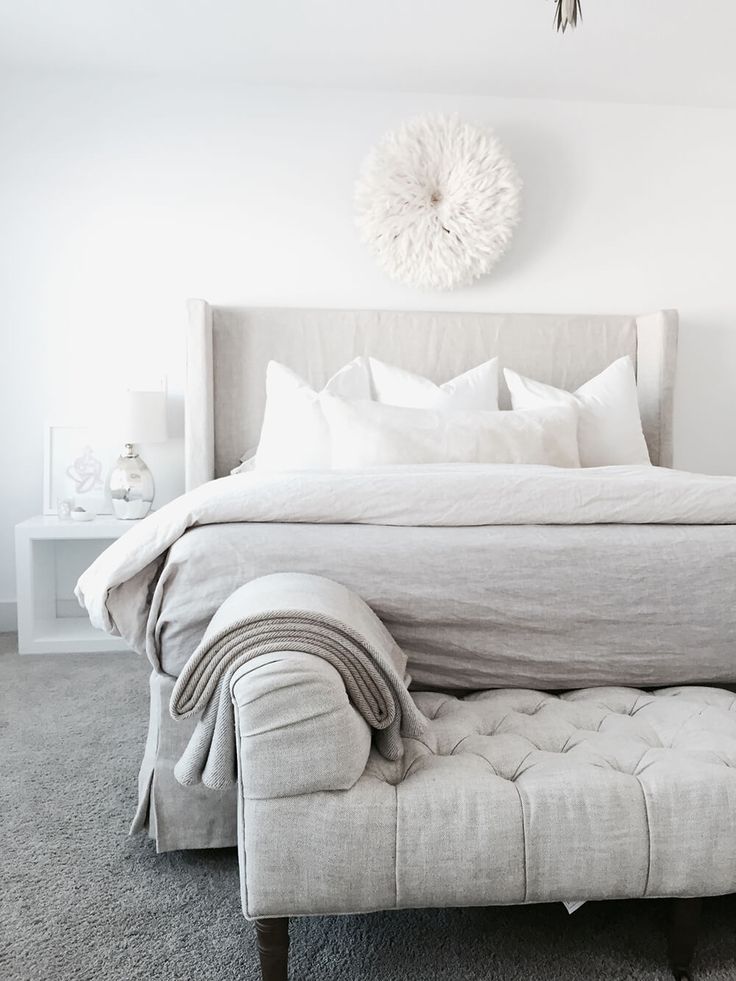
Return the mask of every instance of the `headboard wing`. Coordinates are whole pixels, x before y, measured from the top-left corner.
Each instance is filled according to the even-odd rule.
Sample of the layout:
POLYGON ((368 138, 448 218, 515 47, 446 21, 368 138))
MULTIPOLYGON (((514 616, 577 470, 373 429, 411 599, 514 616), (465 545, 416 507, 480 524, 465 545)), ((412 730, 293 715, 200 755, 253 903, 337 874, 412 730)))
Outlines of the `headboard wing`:
MULTIPOLYGON (((645 316, 632 316, 362 311, 221 307, 190 299, 185 410, 186 488, 191 489, 204 481, 227 474, 258 441, 265 397, 265 368, 270 359, 282 361, 307 379, 318 390, 341 365, 359 354, 371 354, 441 382, 497 355, 502 365, 563 389, 573 390, 621 356, 630 356, 636 368, 643 427, 653 464, 667 466, 672 464, 672 415, 678 320, 676 311, 668 310, 645 316)), ((501 379, 501 407, 509 407, 508 393, 501 379)))

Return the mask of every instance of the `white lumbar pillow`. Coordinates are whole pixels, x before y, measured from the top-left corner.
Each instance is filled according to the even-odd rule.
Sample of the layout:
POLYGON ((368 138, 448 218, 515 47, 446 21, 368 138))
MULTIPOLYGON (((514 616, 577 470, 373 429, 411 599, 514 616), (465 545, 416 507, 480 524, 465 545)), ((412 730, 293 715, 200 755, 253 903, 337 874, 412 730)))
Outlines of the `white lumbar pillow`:
POLYGON ((303 378, 281 363, 274 361, 268 363, 266 375, 266 402, 260 439, 255 457, 254 468, 272 470, 329 469, 331 454, 329 430, 323 413, 321 401, 324 394, 329 393, 349 399, 370 399, 370 377, 365 359, 359 356, 344 366, 330 378, 321 393, 317 393, 303 378))
POLYGON ((572 393, 524 377, 509 369, 503 369, 514 409, 529 409, 558 404, 577 406, 578 411, 578 434, 580 458, 583 467, 650 464, 650 459, 642 429, 634 370, 630 357, 623 357, 572 393))
POLYGON ((498 362, 495 358, 475 367, 440 386, 424 377, 370 357, 368 359, 375 400, 384 404, 441 411, 478 410, 494 411, 498 409, 498 362))
POLYGON ((333 469, 356 469, 399 464, 462 463, 543 464, 562 467, 580 466, 577 438, 577 409, 563 405, 525 411, 463 411, 451 412, 400 407, 365 401, 352 401, 324 394, 322 405, 330 430, 333 469))

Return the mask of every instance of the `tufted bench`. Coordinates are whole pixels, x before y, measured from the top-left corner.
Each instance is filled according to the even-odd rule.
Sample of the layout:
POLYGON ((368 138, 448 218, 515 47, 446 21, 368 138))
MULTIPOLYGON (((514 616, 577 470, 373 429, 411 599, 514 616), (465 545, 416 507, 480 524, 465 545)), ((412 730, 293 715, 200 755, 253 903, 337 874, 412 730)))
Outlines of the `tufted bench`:
MULTIPOLYGON (((325 662, 304 654, 286 653, 257 658, 235 675, 231 690, 235 706, 240 769, 239 822, 242 904, 246 917, 256 919, 265 980, 286 979, 287 916, 426 907, 657 897, 697 897, 736 892, 736 695, 722 689, 669 687, 650 692, 624 688, 585 689, 559 695, 527 690, 492 690, 458 698, 447 694, 416 693, 416 702, 431 722, 422 739, 406 739, 404 758, 391 764, 371 749, 370 731, 349 703, 339 674, 325 662)), ((679 904, 670 954, 682 977, 693 948, 697 902, 679 904)))

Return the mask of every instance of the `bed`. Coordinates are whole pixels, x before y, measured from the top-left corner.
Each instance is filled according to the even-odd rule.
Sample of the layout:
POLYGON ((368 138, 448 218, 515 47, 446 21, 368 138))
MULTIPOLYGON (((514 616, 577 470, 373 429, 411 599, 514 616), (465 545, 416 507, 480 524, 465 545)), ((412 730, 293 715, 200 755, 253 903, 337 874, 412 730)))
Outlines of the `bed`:
MULTIPOLYGON (((235 791, 180 786, 173 770, 192 732, 188 722, 172 722, 168 708, 174 683, 218 606, 238 585, 265 574, 287 571, 315 573, 342 582, 369 602, 407 653, 415 688, 457 691, 506 686, 554 690, 611 683, 641 686, 732 682, 732 653, 736 639, 736 483, 726 478, 692 479, 672 472, 672 415, 678 319, 674 310, 643 316, 582 316, 230 308, 193 300, 189 304, 185 430, 186 496, 128 535, 141 535, 111 578, 84 597, 94 621, 121 634, 151 661, 149 734, 140 773, 139 804, 132 830, 147 830, 159 850, 233 845, 237 839, 235 791), (495 355, 507 368, 570 391, 624 355, 635 364, 640 412, 653 473, 571 474, 482 472, 435 466, 401 486, 407 474, 381 473, 356 478, 325 475, 227 475, 257 443, 263 413, 265 367, 270 358, 285 362, 318 389, 337 368, 358 354, 371 354, 441 382, 495 355), (544 502, 569 496, 576 519, 535 517, 544 502), (493 501, 512 496, 521 509, 506 521, 493 501), (624 480, 633 506, 621 508, 612 498, 624 480)), ((508 393, 501 384, 500 407, 509 408, 508 393)))

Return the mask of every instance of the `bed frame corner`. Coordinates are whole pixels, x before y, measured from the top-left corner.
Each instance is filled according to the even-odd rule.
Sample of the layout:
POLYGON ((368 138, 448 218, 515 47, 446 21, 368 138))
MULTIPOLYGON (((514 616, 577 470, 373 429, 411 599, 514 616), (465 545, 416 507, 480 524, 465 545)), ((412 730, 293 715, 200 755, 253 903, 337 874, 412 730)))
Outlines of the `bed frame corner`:
POLYGON ((661 467, 673 467, 673 407, 679 319, 677 310, 665 309, 652 314, 637 317, 637 386, 643 427, 652 463, 661 467))
POLYGON ((190 298, 187 302, 188 321, 185 398, 185 488, 187 491, 215 478, 215 453, 213 347, 212 309, 205 300, 190 298))

